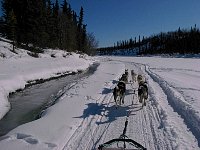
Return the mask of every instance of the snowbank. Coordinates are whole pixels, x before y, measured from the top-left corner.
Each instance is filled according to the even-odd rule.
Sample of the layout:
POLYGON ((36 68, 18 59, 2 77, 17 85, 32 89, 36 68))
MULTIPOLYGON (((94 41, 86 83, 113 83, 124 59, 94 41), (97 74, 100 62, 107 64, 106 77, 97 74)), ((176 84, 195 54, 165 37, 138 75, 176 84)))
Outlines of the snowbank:
POLYGON ((44 53, 40 54, 38 58, 35 58, 29 55, 30 52, 22 49, 17 49, 13 52, 10 44, 5 42, 0 41, 0 119, 9 111, 10 105, 8 101, 8 97, 9 93, 14 92, 18 89, 24 89, 25 85, 36 80, 46 79, 62 75, 71 73, 72 72, 76 72, 87 69, 94 61, 91 57, 87 56, 83 56, 79 54, 73 53, 69 53, 64 51, 58 50, 54 50, 48 49, 44 50, 44 53))
POLYGON ((7 150, 12 149, 20 150, 25 149, 33 150, 58 149, 62 149, 66 145, 66 141, 70 139, 74 132, 78 132, 77 130, 79 126, 84 125, 83 119, 85 115, 89 114, 94 112, 83 112, 90 104, 94 104, 99 105, 103 99, 106 94, 112 91, 116 82, 124 71, 125 65, 121 63, 111 62, 110 63, 106 62, 104 63, 102 62, 95 73, 87 78, 83 79, 77 84, 73 84, 70 90, 65 93, 56 104, 52 106, 45 111, 40 119, 34 121, 20 126, 10 132, 5 136, 4 136, 0 142, 0 147, 7 150))

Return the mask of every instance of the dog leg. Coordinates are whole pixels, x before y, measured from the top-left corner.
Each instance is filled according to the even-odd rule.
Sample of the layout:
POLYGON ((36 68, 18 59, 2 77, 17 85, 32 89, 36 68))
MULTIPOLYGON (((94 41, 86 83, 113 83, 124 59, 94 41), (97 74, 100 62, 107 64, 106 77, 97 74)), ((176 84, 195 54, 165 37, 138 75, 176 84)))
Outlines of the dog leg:
POLYGON ((134 94, 135 94, 134 92, 132 99, 132 106, 134 103, 134 94))
POLYGON ((124 104, 123 103, 123 96, 121 94, 120 99, 120 105, 124 104))
POLYGON ((121 96, 119 94, 117 97, 116 105, 117 103, 116 107, 117 105, 117 107, 121 105, 121 96))
POLYGON ((146 106, 146 99, 144 99, 144 106, 146 106))
POLYGON ((142 103, 142 95, 140 95, 139 98, 139 102, 142 103))
POLYGON ((144 105, 144 96, 142 99, 142 108, 144 105))
POLYGON ((116 108, 117 110, 118 104, 118 97, 115 93, 114 95, 114 99, 116 108))
POLYGON ((114 96, 114 100, 116 104, 117 102, 116 98, 117 99, 116 95, 114 95, 114 96))
POLYGON ((117 110, 118 106, 118 96, 116 96, 115 105, 117 110))
POLYGON ((122 95, 121 100, 121 104, 124 104, 124 100, 122 95))
POLYGON ((124 95, 123 93, 122 100, 123 105, 124 103, 125 93, 124 95))

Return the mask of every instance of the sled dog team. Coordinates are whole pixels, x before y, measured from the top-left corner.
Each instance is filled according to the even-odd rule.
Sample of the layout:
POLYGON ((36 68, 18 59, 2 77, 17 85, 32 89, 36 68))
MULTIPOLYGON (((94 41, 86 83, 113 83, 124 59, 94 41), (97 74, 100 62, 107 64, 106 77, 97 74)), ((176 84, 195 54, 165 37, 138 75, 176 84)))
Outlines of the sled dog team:
POLYGON ((116 105, 119 105, 124 104, 124 100, 126 89, 126 84, 128 81, 128 70, 126 69, 124 74, 122 74, 121 78, 120 78, 118 83, 116 87, 114 88, 113 93, 114 98, 116 105))
MULTIPOLYGON (((132 82, 135 83, 137 82, 138 84, 138 99, 141 104, 142 102, 142 106, 146 106, 146 101, 148 98, 148 87, 145 77, 139 74, 138 76, 134 71, 135 70, 131 70, 131 72, 132 82)), ((125 73, 123 74, 122 74, 121 78, 120 78, 118 83, 114 89, 113 92, 113 94, 116 105, 119 105, 124 104, 124 100, 126 89, 126 85, 128 82, 128 69, 125 69, 125 73)))

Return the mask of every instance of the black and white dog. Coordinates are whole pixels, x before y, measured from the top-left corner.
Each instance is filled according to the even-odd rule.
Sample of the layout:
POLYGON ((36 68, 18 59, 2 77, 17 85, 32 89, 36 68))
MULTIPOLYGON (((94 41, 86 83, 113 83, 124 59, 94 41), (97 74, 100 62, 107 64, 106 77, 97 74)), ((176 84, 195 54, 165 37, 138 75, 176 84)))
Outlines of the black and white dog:
POLYGON ((142 103, 142 106, 146 106, 146 101, 148 98, 148 85, 146 81, 141 81, 139 82, 138 93, 138 98, 140 103, 142 103))
POLYGON ((126 74, 122 74, 122 78, 121 76, 120 81, 122 81, 126 83, 128 82, 128 76, 126 74))
POLYGON ((138 84, 139 86, 140 82, 144 82, 145 80, 145 78, 140 74, 138 74, 137 79, 138 84))
POLYGON ((125 73, 123 74, 122 75, 120 79, 118 80, 121 81, 125 81, 123 82, 128 83, 128 69, 125 69, 125 73))
POLYGON ((119 81, 116 87, 114 88, 113 93, 114 98, 116 105, 120 104, 118 105, 124 104, 125 90, 126 92, 126 85, 124 81, 119 81))

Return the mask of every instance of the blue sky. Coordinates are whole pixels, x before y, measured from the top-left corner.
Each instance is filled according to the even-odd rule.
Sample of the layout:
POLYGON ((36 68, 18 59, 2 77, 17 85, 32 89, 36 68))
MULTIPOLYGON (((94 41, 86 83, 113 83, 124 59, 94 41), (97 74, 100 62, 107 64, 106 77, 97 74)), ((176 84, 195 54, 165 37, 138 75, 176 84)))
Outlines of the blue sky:
MULTIPOLYGON (((178 29, 178 27, 185 28, 189 28, 192 26, 197 25, 197 27, 200 27, 200 0, 68 0, 71 6, 78 14, 82 5, 85 12, 84 21, 87 25, 87 29, 89 32, 93 32, 96 38, 99 42, 99 47, 105 46, 109 46, 113 45, 116 41, 128 39, 131 37, 145 36, 149 36, 158 33, 162 31, 164 32, 171 31, 178 29)), ((59 0, 61 4, 64 0, 59 0)))
POLYGON ((172 31, 178 29, 178 27, 185 28, 189 28, 195 25, 200 26, 200 0, 72 0, 68 1, 71 3, 73 9, 80 9, 76 6, 80 6, 82 5, 85 11, 85 23, 87 23, 89 32, 94 32, 95 35, 99 42, 99 46, 108 46, 119 40, 129 39, 130 37, 147 36, 158 33, 162 31, 172 31))

